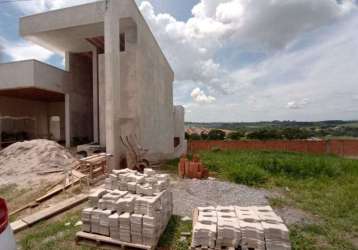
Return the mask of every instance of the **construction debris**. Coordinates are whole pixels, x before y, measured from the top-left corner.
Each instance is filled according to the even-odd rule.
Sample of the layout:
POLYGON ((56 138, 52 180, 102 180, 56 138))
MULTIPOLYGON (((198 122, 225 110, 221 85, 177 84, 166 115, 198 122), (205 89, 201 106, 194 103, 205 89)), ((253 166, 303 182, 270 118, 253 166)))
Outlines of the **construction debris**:
POLYGON ((157 174, 153 169, 144 169, 144 175, 134 170, 125 169, 123 170, 114 170, 105 181, 105 188, 97 190, 89 195, 89 202, 91 207, 87 208, 82 211, 82 222, 83 222, 81 238, 85 237, 83 233, 100 235, 108 237, 107 241, 116 241, 122 244, 131 243, 151 247, 155 247, 171 216, 173 208, 171 191, 167 190, 169 183, 169 176, 165 174, 157 174))
POLYGON ((56 204, 25 217, 14 222, 10 224, 13 231, 16 233, 41 221, 56 215, 60 213, 68 210, 88 200, 88 196, 84 194, 80 194, 78 195, 60 202, 56 204))
POLYGON ((183 177, 201 179, 205 179, 209 177, 209 173, 208 169, 204 167, 203 163, 201 161, 197 156, 193 156, 193 160, 189 160, 186 156, 182 156, 180 159, 178 167, 178 172, 180 177, 185 178, 183 177))
POLYGON ((241 207, 233 206, 223 207, 220 206, 216 207, 202 207, 195 209, 193 217, 193 236, 191 245, 192 249, 214 249, 239 248, 245 250, 251 249, 260 250, 287 250, 291 249, 289 238, 289 232, 287 228, 283 223, 282 219, 275 214, 271 207, 267 206, 261 207, 241 207))

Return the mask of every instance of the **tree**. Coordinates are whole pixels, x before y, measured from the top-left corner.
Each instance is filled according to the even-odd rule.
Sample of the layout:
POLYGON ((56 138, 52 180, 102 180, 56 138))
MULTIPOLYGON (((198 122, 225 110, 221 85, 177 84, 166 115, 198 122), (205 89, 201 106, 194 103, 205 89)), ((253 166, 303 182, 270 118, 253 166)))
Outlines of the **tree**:
POLYGON ((208 134, 206 132, 202 131, 200 135, 202 140, 207 140, 208 138, 208 134))
POLYGON ((185 139, 188 140, 190 139, 190 134, 186 132, 185 133, 185 139))
POLYGON ((224 140, 226 135, 224 131, 217 129, 213 130, 211 130, 208 134, 208 139, 211 140, 224 140))
POLYGON ((236 131, 238 132, 233 132, 229 133, 227 137, 232 140, 240 140, 241 137, 244 137, 244 134, 240 132, 236 131))
POLYGON ((263 140, 278 139, 282 139, 282 136, 280 132, 276 130, 270 129, 262 129, 252 132, 249 134, 247 136, 248 139, 263 140))
POLYGON ((199 134, 195 133, 194 133, 190 135, 190 139, 193 140, 201 140, 201 138, 199 134))

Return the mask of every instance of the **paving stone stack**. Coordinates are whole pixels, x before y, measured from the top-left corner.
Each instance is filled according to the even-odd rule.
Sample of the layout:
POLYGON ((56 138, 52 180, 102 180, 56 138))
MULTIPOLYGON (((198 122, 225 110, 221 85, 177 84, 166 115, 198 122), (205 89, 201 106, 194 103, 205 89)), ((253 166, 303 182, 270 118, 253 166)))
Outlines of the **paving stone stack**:
POLYGON ((271 207, 267 206, 263 207, 255 207, 219 206, 217 207, 204 207, 198 208, 198 214, 194 223, 192 242, 192 249, 238 249, 247 250, 251 249, 258 250, 288 250, 292 248, 288 237, 289 233, 281 218, 275 214, 271 207))
POLYGON ((133 170, 127 169, 122 170, 114 170, 105 181, 105 188, 96 190, 90 194, 89 199, 90 208, 87 208, 82 211, 82 220, 83 224, 82 229, 85 232, 103 235, 125 242, 151 246, 155 246, 166 227, 172 214, 173 208, 172 193, 167 190, 169 185, 169 176, 165 174, 157 174, 153 169, 145 169, 143 174, 133 170))

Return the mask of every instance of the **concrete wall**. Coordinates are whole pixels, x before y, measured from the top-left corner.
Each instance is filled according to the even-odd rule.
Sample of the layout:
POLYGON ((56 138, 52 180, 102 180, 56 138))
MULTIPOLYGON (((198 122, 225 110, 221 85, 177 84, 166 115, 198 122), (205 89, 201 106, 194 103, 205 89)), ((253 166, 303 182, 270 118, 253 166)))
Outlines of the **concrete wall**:
POLYGON ((33 87, 56 92, 63 93, 63 83, 67 81, 69 76, 67 72, 57 68, 35 60, 27 60, 25 61, 21 61, 10 63, 0 64, 0 89, 11 89, 33 87))
POLYGON ((140 131, 140 138, 144 147, 150 149, 150 152, 162 155, 161 157, 169 157, 174 151, 174 146, 173 142, 174 136, 173 116, 174 112, 173 103, 173 86, 174 74, 169 64, 163 54, 159 46, 147 24, 139 11, 137 9, 135 22, 137 23, 138 34, 137 67, 138 95, 138 112, 140 119, 139 123, 140 131))
POLYGON ((91 59, 86 57, 82 55, 76 54, 71 53, 69 57, 69 70, 70 68, 69 76, 69 81, 64 83, 63 87, 65 92, 69 95, 69 102, 70 112, 69 116, 70 122, 70 138, 72 141, 74 137, 81 138, 88 138, 89 140, 93 140, 93 122, 92 114, 93 106, 92 101, 93 97, 92 86, 92 66, 91 59))
POLYGON ((23 87, 34 87, 35 83, 34 82, 34 60, 28 60, 26 61, 0 64, 0 89, 20 88, 23 87))
POLYGON ((358 156, 358 140, 335 140, 319 141, 297 140, 288 141, 286 140, 281 140, 263 141, 254 140, 250 141, 190 141, 188 145, 188 151, 192 152, 196 152, 204 150, 211 150, 214 148, 219 148, 225 150, 268 150, 281 151, 298 152, 316 154, 332 154, 342 156, 358 156))

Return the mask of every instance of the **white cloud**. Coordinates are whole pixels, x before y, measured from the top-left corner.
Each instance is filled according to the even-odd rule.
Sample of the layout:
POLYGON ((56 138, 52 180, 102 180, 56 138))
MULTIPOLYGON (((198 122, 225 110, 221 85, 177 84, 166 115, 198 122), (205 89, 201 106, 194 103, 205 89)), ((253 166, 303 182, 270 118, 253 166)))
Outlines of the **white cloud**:
POLYGON ((74 1, 68 0, 38 0, 34 1, 28 1, 30 2, 20 1, 14 2, 13 4, 21 10, 23 11, 23 13, 27 15, 46 11, 51 10, 78 5, 97 1, 99 0, 78 0, 74 1))
POLYGON ((339 4, 334 0, 289 0, 261 1, 239 0, 202 0, 192 8, 193 17, 185 22, 179 21, 169 14, 155 13, 154 9, 150 2, 146 1, 141 2, 139 7, 148 22, 176 73, 176 81, 193 81, 202 83, 207 85, 210 92, 223 93, 232 93, 232 84, 237 84, 227 69, 215 59, 221 49, 234 45, 231 49, 236 50, 241 46, 250 45, 261 51, 279 50, 288 46, 303 33, 310 31, 331 23, 351 12, 354 6, 350 0, 343 1, 344 4, 339 4))
POLYGON ((308 99, 302 99, 304 100, 296 101, 292 101, 288 102, 287 107, 289 109, 302 109, 309 103, 308 99))
POLYGON ((216 101, 216 99, 215 97, 206 95, 200 88, 195 88, 191 93, 191 97, 193 98, 194 102, 201 104, 210 104, 216 101))
POLYGON ((29 42, 11 42, 6 40, 2 38, 0 38, 0 42, 1 42, 4 48, 3 53, 9 56, 12 60, 16 61, 21 60, 36 59, 40 61, 47 61, 50 57, 54 55, 54 53, 40 46, 33 44, 29 42))

